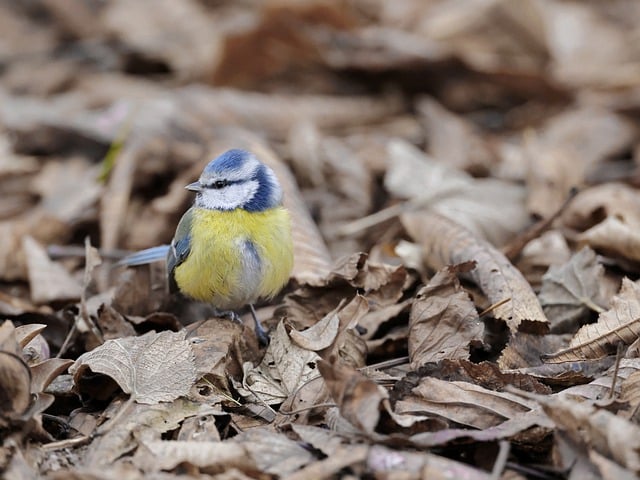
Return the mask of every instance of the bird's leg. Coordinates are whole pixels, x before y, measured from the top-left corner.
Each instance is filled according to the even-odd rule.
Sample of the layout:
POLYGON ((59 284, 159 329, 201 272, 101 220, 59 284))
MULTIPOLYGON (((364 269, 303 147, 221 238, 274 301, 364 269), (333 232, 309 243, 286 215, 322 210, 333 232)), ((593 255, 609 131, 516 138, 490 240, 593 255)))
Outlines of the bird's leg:
MULTIPOLYGON (((254 322, 255 328, 255 333, 258 341, 261 346, 267 346, 269 343, 269 335, 264 329, 257 317, 255 310, 252 304, 249 304, 254 322)), ((232 311, 224 311, 215 309, 215 315, 219 317, 231 319, 234 322, 241 324, 243 323, 241 319, 236 312, 232 311)))
POLYGON ((269 345, 269 336, 263 327, 261 323, 257 317, 253 304, 249 304, 249 305, 254 322, 256 336, 260 345, 265 346, 269 345))

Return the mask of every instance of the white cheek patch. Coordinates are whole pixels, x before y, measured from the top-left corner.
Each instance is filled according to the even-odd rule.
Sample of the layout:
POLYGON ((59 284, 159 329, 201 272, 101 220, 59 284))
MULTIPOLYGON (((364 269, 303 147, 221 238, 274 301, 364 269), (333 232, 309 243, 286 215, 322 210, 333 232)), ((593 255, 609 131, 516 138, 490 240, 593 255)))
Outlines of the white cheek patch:
POLYGON ((257 191, 259 186, 257 181, 254 180, 230 185, 221 189, 214 189, 210 188, 203 190, 201 194, 196 197, 196 207, 218 210, 232 210, 242 206, 251 200, 257 191))

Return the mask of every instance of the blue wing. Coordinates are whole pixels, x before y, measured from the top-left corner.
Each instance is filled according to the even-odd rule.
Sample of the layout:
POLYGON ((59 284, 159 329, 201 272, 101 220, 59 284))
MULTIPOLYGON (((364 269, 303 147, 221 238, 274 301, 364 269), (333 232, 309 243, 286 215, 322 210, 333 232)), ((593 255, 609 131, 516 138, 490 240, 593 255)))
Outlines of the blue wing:
POLYGON ((189 254, 191 249, 191 227, 193 215, 193 209, 189 209, 182 217, 178 225, 173 239, 167 255, 167 268, 169 279, 170 292, 177 292, 179 289, 175 281, 174 272, 176 267, 185 261, 189 254))

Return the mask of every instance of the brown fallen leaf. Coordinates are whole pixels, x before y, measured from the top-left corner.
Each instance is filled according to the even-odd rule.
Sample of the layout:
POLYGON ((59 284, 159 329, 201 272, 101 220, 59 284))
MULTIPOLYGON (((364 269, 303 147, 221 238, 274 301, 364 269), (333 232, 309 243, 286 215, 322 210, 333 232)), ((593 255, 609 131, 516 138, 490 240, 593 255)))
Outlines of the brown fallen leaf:
POLYGON ((426 377, 421 379, 418 385, 414 387, 410 395, 406 395, 395 404, 395 412, 403 414, 416 414, 436 416, 445 420, 456 426, 484 429, 498 425, 507 420, 515 418, 532 410, 535 406, 534 402, 524 400, 516 395, 510 393, 493 391, 467 382, 457 381, 446 381, 435 378, 426 377))
MULTIPOLYGON (((332 398, 338 406, 339 414, 334 420, 341 427, 333 426, 332 429, 342 429, 348 433, 354 433, 360 431, 372 436, 383 432, 400 434, 415 428, 422 430, 421 424, 428 428, 434 428, 432 420, 422 415, 406 415, 393 411, 390 404, 388 392, 374 381, 333 356, 329 361, 322 360, 318 361, 318 367, 332 398)), ((325 421, 331 426, 332 420, 328 417, 325 421)), ((326 416, 331 415, 331 409, 326 416)))
POLYGON ((602 358, 615 352, 618 344, 628 345, 635 341, 640 334, 640 285, 624 277, 620 291, 611 301, 611 308, 600 314, 597 323, 583 326, 572 339, 567 348, 555 352, 544 356, 545 362, 552 363, 567 362, 602 358))
POLYGON ((636 226, 640 225, 640 191, 626 184, 615 182, 609 182, 585 189, 579 192, 563 213, 562 218, 564 225, 580 231, 588 230, 608 217, 615 217, 626 225, 636 226))
POLYGON ((315 351, 304 349, 292 341, 282 320, 278 325, 261 363, 255 367, 248 361, 243 367, 243 378, 242 385, 237 387, 241 395, 246 398, 256 397, 259 402, 271 405, 281 403, 301 387, 319 377, 317 362, 320 358, 315 351))
POLYGON ((478 267, 470 272, 469 276, 482 290, 492 305, 501 304, 490 311, 492 316, 505 322, 512 333, 523 331, 535 333, 546 333, 549 328, 549 322, 544 314, 535 294, 520 272, 512 265, 504 255, 487 242, 475 236, 469 231, 450 220, 435 213, 424 212, 420 213, 405 213, 401 215, 401 221, 411 236, 422 244, 425 262, 432 268, 439 269, 446 265, 475 261, 478 267))
POLYGON ((32 301, 36 303, 47 303, 52 301, 80 299, 82 293, 82 286, 65 270, 63 266, 50 260, 44 248, 35 240, 29 236, 23 237, 22 246, 26 259, 27 264, 32 301))
POLYGON ((256 463, 250 458, 248 447, 237 441, 219 442, 164 440, 143 440, 133 459, 134 463, 145 472, 157 472, 163 470, 172 470, 181 464, 190 465, 197 468, 201 473, 217 473, 232 468, 247 472, 257 471, 256 463))
POLYGON ((380 419, 383 401, 388 401, 388 394, 385 389, 352 368, 342 364, 334 358, 331 363, 323 360, 319 360, 318 367, 334 400, 340 409, 340 414, 354 426, 368 433, 373 433, 380 419))
POLYGON ((248 451, 248 458, 257 465, 260 471, 266 472, 279 478, 286 478, 299 469, 315 460, 314 454, 303 445, 289 438, 286 434, 272 431, 269 427, 264 428, 255 428, 238 434, 233 440, 248 451))
POLYGON ((466 464, 427 452, 418 452, 403 450, 394 450, 382 445, 373 445, 369 450, 367 458, 367 466, 374 474, 383 475, 387 478, 396 478, 442 480, 453 478, 475 480, 490 480, 490 475, 480 469, 474 468, 466 464))
POLYGON ((409 200, 408 204, 404 206, 405 210, 420 210, 427 207, 432 211, 440 214, 467 228, 476 235, 487 240, 494 245, 501 246, 531 223, 524 204, 525 193, 522 187, 513 183, 495 178, 475 178, 463 171, 451 167, 448 158, 434 158, 427 155, 409 143, 398 139, 390 140, 387 148, 389 159, 389 165, 385 174, 385 188, 396 197, 409 200))
POLYGON ((592 248, 604 251, 612 255, 618 256, 635 261, 640 261, 640 235, 637 231, 638 225, 633 223, 629 223, 616 217, 611 216, 606 218, 601 222, 577 236, 577 240, 592 247, 592 248))
POLYGON ((467 292, 462 288, 456 275, 462 272, 467 272, 476 267, 471 261, 466 264, 447 267, 441 270, 431 279, 427 285, 419 290, 412 306, 409 323, 408 351, 413 370, 426 363, 446 359, 468 359, 470 344, 483 342, 484 324, 480 322, 476 309, 467 292))
POLYGON ((597 261, 595 252, 589 248, 584 248, 577 253, 565 264, 561 266, 551 266, 548 272, 542 277, 542 286, 539 296, 540 302, 551 323, 551 328, 554 333, 561 333, 574 331, 576 327, 580 325, 590 310, 601 314, 609 304, 601 285, 604 275, 604 267, 597 261))
POLYGON ((160 333, 151 332, 138 337, 127 337, 108 341, 91 351, 80 356, 69 370, 74 377, 75 384, 81 386, 84 375, 90 371, 106 375, 112 378, 124 392, 131 395, 131 399, 139 403, 154 404, 161 402, 169 402, 187 394, 197 379, 197 373, 191 344, 185 337, 185 331, 175 332, 164 331, 160 333))
POLYGON ((601 454, 613 460, 637 474, 640 473, 640 427, 622 418, 603 409, 595 407, 589 401, 578 401, 560 393, 548 397, 536 396, 535 399, 542 407, 551 420, 561 429, 567 432, 574 440, 594 449, 601 454))
MULTIPOLYGON (((128 415, 124 416, 121 421, 112 423, 112 427, 101 435, 96 435, 83 453, 82 464, 110 468, 122 462, 126 463, 131 462, 131 458, 126 456, 140 445, 141 440, 148 441, 160 440, 163 433, 177 430, 185 419, 195 417, 221 413, 215 407, 190 401, 184 398, 179 398, 170 402, 163 402, 152 405, 139 403, 129 404, 128 415)), ((108 417, 115 418, 122 410, 122 406, 128 403, 116 398, 103 413, 108 417)), ((83 412, 75 412, 81 415, 83 412)))
POLYGON ((457 169, 467 171, 491 171, 494 156, 491 152, 484 138, 471 122, 467 122, 462 118, 447 110, 434 99, 427 97, 423 97, 418 100, 416 106, 418 117, 424 125, 426 131, 429 148, 429 152, 438 160, 457 169))

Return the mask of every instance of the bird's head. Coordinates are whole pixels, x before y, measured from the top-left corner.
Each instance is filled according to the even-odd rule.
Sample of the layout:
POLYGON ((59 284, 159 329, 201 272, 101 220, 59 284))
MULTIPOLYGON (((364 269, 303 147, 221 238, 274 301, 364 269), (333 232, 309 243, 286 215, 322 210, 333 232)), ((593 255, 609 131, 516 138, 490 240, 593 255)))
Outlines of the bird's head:
POLYGON ((270 168, 259 161, 252 153, 237 149, 233 149, 225 152, 210 162, 205 168, 197 181, 188 185, 186 189, 197 192, 194 206, 215 210, 232 210, 240 208, 250 211, 262 211, 280 205, 282 200, 282 190, 274 173, 270 168))

